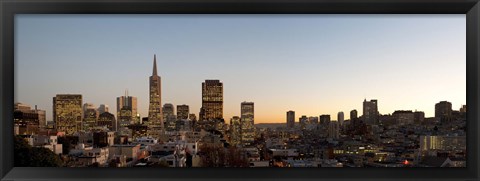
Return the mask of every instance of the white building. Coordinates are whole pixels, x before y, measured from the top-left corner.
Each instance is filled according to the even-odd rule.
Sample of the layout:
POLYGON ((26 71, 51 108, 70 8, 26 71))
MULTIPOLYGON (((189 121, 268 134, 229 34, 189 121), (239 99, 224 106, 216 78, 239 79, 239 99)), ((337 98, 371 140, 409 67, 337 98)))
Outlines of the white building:
POLYGON ((57 136, 39 135, 32 135, 32 136, 25 138, 30 145, 34 147, 43 147, 49 149, 56 154, 63 154, 63 151, 62 144, 58 144, 57 136))

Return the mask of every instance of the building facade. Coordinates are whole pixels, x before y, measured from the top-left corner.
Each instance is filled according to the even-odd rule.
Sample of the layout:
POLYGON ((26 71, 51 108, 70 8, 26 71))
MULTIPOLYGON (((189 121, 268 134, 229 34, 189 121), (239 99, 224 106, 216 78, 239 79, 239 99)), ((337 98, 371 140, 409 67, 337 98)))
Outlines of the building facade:
POLYGON ((120 116, 120 111, 123 109, 129 109, 132 115, 132 117, 137 115, 137 97, 131 96, 128 95, 128 91, 125 91, 125 95, 123 96, 117 97, 117 118, 121 117, 120 116))
POLYGON ((184 104, 182 105, 177 105, 177 119, 188 119, 189 115, 189 106, 184 104))
POLYGON ((401 125, 413 124, 414 122, 414 113, 410 110, 396 110, 392 115, 394 119, 396 124, 401 125))
POLYGON ((286 120, 287 128, 294 128, 295 120, 295 111, 290 110, 290 112, 289 110, 286 114, 286 120))
POLYGON ((152 76, 150 76, 149 81, 149 102, 148 123, 149 131, 148 135, 155 136, 153 137, 157 137, 161 134, 160 133, 164 131, 164 127, 162 115, 161 102, 161 79, 159 75, 158 77, 157 70, 156 59, 156 55, 154 55, 154 59, 152 76))
POLYGON ((442 101, 436 104, 435 105, 435 118, 436 118, 441 121, 448 121, 451 119, 452 115, 452 105, 450 102, 446 101, 442 101))
POLYGON ((223 119, 223 83, 218 80, 204 80, 206 81, 202 83, 202 106, 203 112, 201 115, 200 120, 222 119, 223 119))
POLYGON ((176 126, 176 117, 174 107, 174 105, 170 103, 167 103, 163 105, 162 109, 164 124, 165 130, 170 131, 174 131, 176 126))
POLYGON ((109 112, 109 106, 104 104, 100 104, 100 105, 97 110, 98 110, 98 113, 101 114, 105 112, 109 112))
POLYGON ((255 135, 254 118, 254 103, 252 102, 242 102, 241 105, 241 115, 242 141, 243 146, 248 146, 253 144, 255 135))
POLYGON ((82 130, 83 130, 87 131, 92 129, 95 126, 98 119, 98 112, 96 108, 93 104, 89 103, 85 103, 83 106, 83 119, 82 130))
POLYGON ((71 135, 78 131, 82 130, 82 95, 78 94, 57 94, 56 97, 53 97, 53 117, 57 131, 65 132, 66 135, 71 135))
POLYGON ((112 131, 116 131, 117 129, 117 123, 114 115, 108 112, 105 112, 100 114, 96 125, 99 126, 106 127, 110 130, 112 131))
POLYGON ((338 112, 337 116, 337 120, 340 126, 343 126, 344 120, 344 113, 342 112, 338 112))
POLYGON ((352 120, 358 118, 358 113, 356 109, 352 110, 350 112, 350 120, 352 120))
POLYGON ((20 103, 16 103, 14 107, 14 124, 17 129, 18 127, 18 132, 16 132, 16 134, 27 135, 36 134, 39 130, 40 126, 38 125, 40 124, 39 115, 37 111, 36 110, 32 110, 28 105, 20 103))
POLYGON ((379 122, 378 102, 379 101, 375 100, 366 101, 366 99, 365 99, 363 103, 363 120, 365 124, 370 125, 377 125, 379 122))
POLYGON ((230 120, 230 134, 229 138, 230 140, 230 144, 236 146, 241 145, 241 132, 242 132, 241 128, 241 124, 240 117, 238 116, 233 116, 230 120))

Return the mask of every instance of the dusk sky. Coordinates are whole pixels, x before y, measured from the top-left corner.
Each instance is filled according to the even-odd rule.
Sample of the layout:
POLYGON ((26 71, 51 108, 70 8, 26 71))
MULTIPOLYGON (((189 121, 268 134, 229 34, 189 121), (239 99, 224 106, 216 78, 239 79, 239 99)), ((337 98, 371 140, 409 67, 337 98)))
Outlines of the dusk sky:
POLYGON ((466 103, 466 21, 464 14, 454 15, 42 15, 15 15, 15 101, 38 107, 47 111, 47 120, 52 120, 52 98, 57 94, 83 94, 83 103, 108 104, 111 113, 116 114, 116 97, 122 96, 127 88, 130 96, 138 97, 138 110, 142 117, 148 117, 149 77, 152 73, 153 55, 157 56, 158 72, 162 80, 162 103, 185 104, 190 105, 190 112, 198 115, 201 105, 201 83, 206 79, 219 79, 224 85, 224 117, 227 123, 232 116, 240 115, 240 102, 249 101, 255 102, 255 123, 278 122, 285 123, 287 110, 296 111, 296 122, 301 115, 314 116, 329 114, 336 121, 338 111, 343 111, 347 120, 351 110, 356 108, 361 116, 363 99, 377 99, 380 114, 390 114, 397 110, 415 110, 424 111, 426 117, 434 116, 434 103, 445 100, 452 102, 453 109, 457 110, 466 103))

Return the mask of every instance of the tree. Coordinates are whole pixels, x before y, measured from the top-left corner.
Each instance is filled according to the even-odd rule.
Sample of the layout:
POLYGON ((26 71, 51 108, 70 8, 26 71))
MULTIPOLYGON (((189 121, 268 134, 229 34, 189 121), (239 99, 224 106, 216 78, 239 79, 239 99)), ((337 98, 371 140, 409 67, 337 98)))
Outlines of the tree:
POLYGON ((62 161, 60 157, 50 150, 46 148, 38 147, 32 147, 28 144, 26 140, 19 136, 14 137, 14 163, 15 167, 58 167, 62 166, 62 161))
POLYGON ((246 156, 241 149, 236 147, 232 147, 226 148, 217 144, 204 144, 200 147, 201 153, 200 153, 201 159, 201 163, 202 167, 249 167, 249 162, 246 156))

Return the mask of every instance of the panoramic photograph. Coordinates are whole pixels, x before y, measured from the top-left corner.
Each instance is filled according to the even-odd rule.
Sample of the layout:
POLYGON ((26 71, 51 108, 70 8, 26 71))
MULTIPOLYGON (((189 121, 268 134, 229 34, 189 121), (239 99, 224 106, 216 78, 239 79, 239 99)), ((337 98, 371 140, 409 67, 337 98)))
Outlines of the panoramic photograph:
POLYGON ((466 113, 466 14, 432 15, 239 15, 79 15, 20 14, 15 16, 14 58, 14 167, 310 167, 450 167, 466 167, 466 113))

